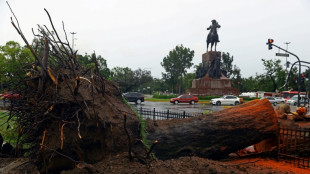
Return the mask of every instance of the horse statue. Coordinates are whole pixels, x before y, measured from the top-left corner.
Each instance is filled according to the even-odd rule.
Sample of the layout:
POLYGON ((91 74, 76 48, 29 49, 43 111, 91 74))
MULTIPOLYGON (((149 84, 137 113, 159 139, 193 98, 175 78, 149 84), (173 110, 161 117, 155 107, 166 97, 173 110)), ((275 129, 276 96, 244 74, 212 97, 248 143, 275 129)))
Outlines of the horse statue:
POLYGON ((207 37, 207 51, 208 53, 208 49, 210 42, 211 44, 211 50, 212 52, 212 48, 215 43, 215 50, 216 52, 216 48, 217 42, 220 42, 219 39, 217 32, 217 28, 220 28, 221 27, 216 20, 212 20, 211 23, 212 21, 212 25, 209 25, 211 26, 207 28, 207 30, 211 30, 210 31, 207 37))

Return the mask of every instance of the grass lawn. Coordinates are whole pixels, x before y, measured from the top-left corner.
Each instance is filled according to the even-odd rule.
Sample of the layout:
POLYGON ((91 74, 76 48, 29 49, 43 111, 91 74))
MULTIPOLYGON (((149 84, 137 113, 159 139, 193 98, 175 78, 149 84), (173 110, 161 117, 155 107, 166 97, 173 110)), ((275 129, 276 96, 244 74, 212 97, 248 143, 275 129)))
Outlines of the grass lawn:
POLYGON ((0 110, 0 133, 2 136, 4 140, 4 141, 8 142, 14 146, 16 141, 17 133, 16 129, 17 127, 14 121, 12 120, 9 121, 9 125, 8 123, 6 123, 9 116, 9 113, 6 111, 0 110))

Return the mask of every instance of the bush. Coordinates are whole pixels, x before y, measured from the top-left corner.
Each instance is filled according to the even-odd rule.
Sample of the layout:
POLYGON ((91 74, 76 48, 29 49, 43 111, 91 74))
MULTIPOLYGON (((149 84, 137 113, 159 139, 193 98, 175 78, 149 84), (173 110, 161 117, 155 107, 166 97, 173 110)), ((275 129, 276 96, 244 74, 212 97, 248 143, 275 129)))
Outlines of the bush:
POLYGON ((244 97, 240 97, 238 98, 243 98, 244 101, 249 101, 257 99, 261 99, 260 98, 256 98, 244 97))
POLYGON ((162 99, 168 99, 175 98, 178 96, 174 94, 167 95, 161 94, 156 93, 156 94, 153 95, 153 98, 162 99))
POLYGON ((221 96, 198 96, 198 99, 201 100, 210 100, 214 98, 218 98, 221 96))

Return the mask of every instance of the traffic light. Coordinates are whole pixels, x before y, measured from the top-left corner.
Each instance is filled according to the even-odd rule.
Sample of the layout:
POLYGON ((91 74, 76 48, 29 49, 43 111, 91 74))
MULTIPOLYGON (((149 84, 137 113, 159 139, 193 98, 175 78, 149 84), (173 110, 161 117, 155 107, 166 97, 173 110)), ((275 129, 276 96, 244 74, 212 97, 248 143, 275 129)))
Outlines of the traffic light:
POLYGON ((275 41, 272 39, 268 39, 267 45, 268 43, 268 49, 271 50, 272 48, 272 43, 275 41))
POLYGON ((286 63, 286 67, 289 68, 290 66, 290 62, 288 60, 286 63))
POLYGON ((305 81, 305 75, 303 73, 301 76, 301 83, 303 84, 305 81))

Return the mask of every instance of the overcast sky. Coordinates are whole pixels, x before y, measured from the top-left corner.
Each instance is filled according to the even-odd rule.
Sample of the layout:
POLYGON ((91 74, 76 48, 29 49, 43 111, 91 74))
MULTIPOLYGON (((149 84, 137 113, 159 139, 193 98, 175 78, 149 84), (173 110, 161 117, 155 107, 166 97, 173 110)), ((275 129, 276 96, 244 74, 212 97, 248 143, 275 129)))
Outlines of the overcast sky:
MULTIPOLYGON (((153 76, 159 78, 164 71, 160 63, 170 50, 181 44, 196 52, 193 61, 195 65, 200 63, 202 54, 206 52, 206 38, 208 33, 206 29, 211 23, 211 19, 216 19, 222 27, 218 31, 220 41, 216 50, 223 52, 228 52, 234 56, 234 62, 240 69, 243 77, 253 76, 257 73, 264 73, 261 58, 268 59, 281 58, 284 64, 285 58, 274 56, 278 49, 268 50, 266 43, 268 38, 273 38, 276 45, 286 48, 285 42, 291 42, 288 46, 288 50, 299 56, 300 60, 310 61, 310 0, 8 0, 28 41, 33 39, 31 28, 37 29, 37 24, 50 26, 49 20, 43 8, 48 10, 59 33, 62 33, 62 21, 64 21, 67 32, 77 32, 74 49, 78 49, 80 54, 96 52, 107 60, 108 67, 112 68, 116 66, 132 68, 134 70, 138 68, 151 70, 153 76)), ((8 41, 13 40, 25 45, 10 22, 11 13, 5 0, 0 0, 0 45, 4 45, 8 41)), ((292 62, 297 61, 295 57, 290 56, 288 60, 292 62)), ((72 40, 71 33, 68 40, 72 40)), ((187 72, 194 72, 193 68, 187 72)))

